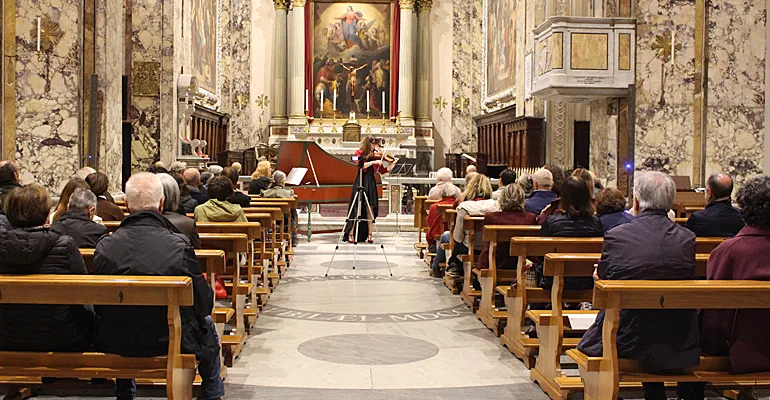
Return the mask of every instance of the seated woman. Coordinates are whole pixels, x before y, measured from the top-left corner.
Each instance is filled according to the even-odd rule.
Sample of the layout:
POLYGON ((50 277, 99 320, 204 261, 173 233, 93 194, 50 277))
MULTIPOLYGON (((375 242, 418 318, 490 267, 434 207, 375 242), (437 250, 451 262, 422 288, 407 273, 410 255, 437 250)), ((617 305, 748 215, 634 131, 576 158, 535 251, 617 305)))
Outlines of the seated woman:
POLYGON ((485 200, 490 200, 492 195, 492 188, 488 177, 484 175, 476 173, 471 173, 466 188, 461 198, 464 201, 457 206, 457 214, 454 232, 447 231, 442 234, 437 251, 437 255, 434 259, 432 265, 433 270, 439 269, 441 263, 447 262, 447 267, 446 274, 453 277, 458 277, 463 276, 462 263, 459 262, 458 256, 468 254, 469 248, 476 245, 481 249, 481 242, 477 243, 468 243, 463 227, 464 217, 468 215, 485 215, 490 212, 499 211, 499 207, 495 201, 484 202, 480 204, 473 204, 485 200), (440 244, 445 243, 449 243, 450 239, 455 241, 451 259, 447 261, 445 251, 441 248, 440 244))
POLYGON ((438 170, 436 175, 437 183, 433 188, 431 188, 428 194, 428 200, 440 200, 445 196, 441 196, 441 192, 442 188, 448 184, 454 189, 453 197, 457 200, 462 195, 462 191, 454 185, 452 183, 453 173, 451 169, 444 167, 438 170))
MULTIPOLYGON (((603 237, 603 227, 598 217, 594 215, 595 211, 591 198, 591 191, 585 181, 572 175, 564 181, 560 191, 560 200, 552 215, 548 216, 543 222, 540 233, 541 236, 563 237, 603 237)), ((567 277, 565 281, 565 289, 589 289, 593 287, 593 279, 589 277, 567 277)), ((536 270, 538 285, 542 288, 552 288, 552 277, 543 277, 542 263, 538 263, 536 270)))
MULTIPOLYGON (((439 188, 438 193, 440 197, 440 201, 431 205, 428 212, 426 221, 429 227, 426 237, 429 246, 428 253, 437 253, 437 241, 440 236, 446 229, 445 223, 440 217, 438 210, 439 205, 453 205, 456 200, 456 192, 460 190, 450 182, 433 188, 439 188)), ((440 273, 440 269, 434 269, 430 275, 434 277, 441 277, 440 273)))
MULTIPOLYGON (((770 176, 757 176, 749 181, 738 191, 737 200, 745 225, 734 238, 727 239, 710 253, 707 266, 707 280, 761 280, 765 281, 770 279, 770 176)), ((768 335, 767 322, 770 318, 770 310, 764 309, 750 310, 702 310, 700 316, 700 337, 702 350, 712 355, 730 355, 730 373, 746 373, 770 371, 770 341, 768 335)))
POLYGON ((269 161, 264 160, 259 162, 256 169, 252 175, 252 180, 249 185, 249 189, 248 194, 253 195, 261 195, 262 190, 268 189, 270 184, 271 166, 269 161))
POLYGON ((185 234, 190 240, 193 247, 197 249, 201 249, 201 243, 195 220, 177 212, 179 207, 180 195, 179 184, 175 178, 168 174, 162 173, 157 175, 160 179, 163 189, 164 194, 163 211, 162 215, 172 223, 180 232, 185 234))
MULTIPOLYGON (((3 232, 0 236, 0 274, 18 275, 27 274, 58 274, 87 275, 86 267, 74 239, 51 231, 45 225, 51 206, 51 200, 47 192, 39 185, 33 184, 15 189, 6 198, 4 206, 5 213, 13 228, 3 232)), ((0 351, 86 351, 91 344, 94 320, 93 309, 82 305, 0 305, 0 351)))
MULTIPOLYGON (((276 171, 273 175, 273 181, 268 189, 262 192, 262 196, 265 198, 283 198, 294 199, 294 190, 285 188, 286 174, 281 171, 276 171)), ((291 224, 292 244, 295 248, 297 245, 297 235, 296 231, 298 215, 296 209, 291 209, 291 224)))
POLYGON ((625 211, 626 199, 618 189, 610 187, 600 191, 597 197, 597 214, 602 224, 604 233, 616 226, 629 222, 634 219, 634 216, 625 211))
POLYGON ((88 184, 91 190, 97 197, 97 202, 96 215, 103 219, 105 221, 122 221, 125 217, 124 212, 107 197, 109 184, 109 179, 105 173, 97 172, 89 175, 85 180, 88 184))
POLYGON ((176 181, 179 187, 179 205, 176 212, 182 215, 186 215, 188 213, 193 213, 195 208, 198 204, 197 200, 194 199, 190 193, 188 186, 185 180, 183 175, 179 173, 172 173, 171 175, 176 181))
MULTIPOLYGON (((63 189, 59 197, 59 200, 53 212, 49 217, 48 223, 50 225, 57 221, 68 209, 69 200, 74 191, 81 188, 90 190, 90 186, 83 179, 77 178, 72 178, 67 183, 63 189)), ((94 214, 94 222, 100 222, 103 220, 94 214)))
POLYGON ((232 183, 234 188, 234 194, 230 198, 226 199, 231 203, 240 205, 243 208, 248 208, 250 205, 251 198, 237 189, 238 185, 239 175, 235 169, 231 167, 225 167, 221 175, 228 177, 232 183))
POLYGON ((232 183, 229 178, 222 176, 215 176, 209 181, 208 188, 208 192, 209 200, 203 204, 195 208, 194 215, 196 222, 249 222, 242 209, 239 205, 228 202, 227 199, 232 196, 234 191, 232 183))
MULTIPOLYGON (((525 192, 519 185, 507 185, 502 192, 499 201, 501 211, 491 213, 486 215, 484 221, 484 225, 536 225, 536 215, 524 211, 525 203, 525 192)), ((498 269, 516 269, 518 260, 514 257, 509 257, 510 242, 499 243, 496 255, 496 264, 498 269)), ((489 269, 489 243, 485 243, 484 248, 478 259, 477 268, 482 269, 489 269)))

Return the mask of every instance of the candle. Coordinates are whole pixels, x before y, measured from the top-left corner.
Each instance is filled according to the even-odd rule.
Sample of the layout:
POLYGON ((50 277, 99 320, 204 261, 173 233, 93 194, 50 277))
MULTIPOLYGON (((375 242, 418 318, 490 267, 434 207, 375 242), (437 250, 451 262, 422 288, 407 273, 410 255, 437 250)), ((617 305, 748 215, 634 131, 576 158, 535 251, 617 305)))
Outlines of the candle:
POLYGON ((383 90, 382 95, 382 114, 385 115, 386 113, 385 93, 383 90))
POLYGON ((367 97, 367 112, 370 112, 370 102, 369 91, 368 89, 366 93, 367 97))
POLYGON ((41 18, 37 18, 37 52, 40 52, 41 50, 41 18))
POLYGON ((309 92, 306 88, 305 95, 305 111, 309 111, 309 92))
POLYGON ((337 92, 337 91, 336 87, 334 90, 333 101, 333 110, 336 111, 337 92))
POLYGON ((675 64, 675 51, 676 35, 676 31, 674 30, 672 34, 671 47, 671 65, 674 66, 675 64))

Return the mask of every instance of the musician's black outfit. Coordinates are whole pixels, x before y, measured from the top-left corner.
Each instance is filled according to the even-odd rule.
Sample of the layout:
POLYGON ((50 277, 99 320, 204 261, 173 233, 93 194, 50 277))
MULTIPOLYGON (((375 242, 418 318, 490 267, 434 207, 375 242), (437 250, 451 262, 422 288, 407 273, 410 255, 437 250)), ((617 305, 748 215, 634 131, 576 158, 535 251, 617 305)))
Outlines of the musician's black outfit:
POLYGON ((358 164, 359 170, 363 168, 363 172, 357 174, 353 187, 349 203, 348 214, 351 220, 347 221, 345 228, 343 237, 347 240, 351 235, 355 233, 355 226, 352 220, 358 218, 358 233, 357 242, 365 242, 369 237, 368 215, 366 203, 366 199, 369 200, 372 213, 372 222, 378 217, 378 200, 377 185, 375 177, 376 172, 383 173, 387 173, 387 168, 377 164, 373 165, 368 168, 363 167, 364 163, 377 160, 378 158, 363 159, 360 150, 356 150, 355 157, 358 157, 358 164), (361 203, 360 215, 356 217, 356 213, 358 205, 354 201, 359 185, 363 186, 366 197, 358 199, 361 203))

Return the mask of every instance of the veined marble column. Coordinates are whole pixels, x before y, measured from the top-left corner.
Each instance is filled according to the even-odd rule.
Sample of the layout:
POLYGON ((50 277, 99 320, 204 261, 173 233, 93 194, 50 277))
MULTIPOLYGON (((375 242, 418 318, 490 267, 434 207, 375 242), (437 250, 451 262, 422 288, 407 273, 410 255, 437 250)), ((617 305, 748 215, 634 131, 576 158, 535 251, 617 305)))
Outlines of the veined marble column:
POLYGON ((414 126, 414 100, 415 90, 414 71, 415 67, 414 63, 415 43, 415 27, 414 0, 399 0, 400 8, 400 44, 399 67, 399 110, 401 113, 402 124, 409 126, 414 126))
POLYGON ((286 125, 288 121, 287 118, 287 103, 286 99, 287 81, 287 17, 289 0, 274 0, 275 10, 273 45, 273 57, 272 114, 270 125, 286 125))
POLYGON ((418 10, 417 14, 418 24, 418 41, 419 51, 417 55, 417 77, 416 118, 418 122, 430 122, 431 88, 430 80, 431 72, 431 44, 432 40, 431 36, 430 19, 431 9, 433 0, 418 0, 418 10))
MULTIPOLYGON (((288 35, 289 98, 289 125, 305 125, 305 77, 304 73, 305 69, 305 8, 306 0, 292 0, 292 9, 290 13, 288 35)), ((291 137, 291 130, 288 135, 291 137)))

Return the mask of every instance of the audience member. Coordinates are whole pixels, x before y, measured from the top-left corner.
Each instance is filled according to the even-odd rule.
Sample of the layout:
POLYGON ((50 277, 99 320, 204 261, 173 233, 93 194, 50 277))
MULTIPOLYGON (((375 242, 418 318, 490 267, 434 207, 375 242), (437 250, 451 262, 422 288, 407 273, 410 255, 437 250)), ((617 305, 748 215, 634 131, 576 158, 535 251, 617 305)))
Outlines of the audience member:
POLYGON ((591 172, 584 168, 577 168, 572 172, 571 176, 576 177, 585 182, 588 187, 591 194, 592 198, 594 197, 594 178, 591 172))
MULTIPOLYGON (((552 237, 601 237, 603 233, 602 225, 598 217, 594 215, 595 211, 591 198, 592 189, 580 178, 571 176, 562 184, 561 196, 557 206, 553 213, 544 220, 541 227, 540 235, 552 237)), ((589 289, 593 287, 592 278, 572 277, 567 277, 564 281, 565 288, 572 289, 589 289)), ((539 287, 550 289, 553 281, 551 277, 543 277, 542 263, 538 263, 536 270, 537 279, 539 287)))
POLYGON ((694 212, 687 221, 685 226, 696 234, 697 237, 734 237, 744 226, 744 222, 741 217, 741 213, 731 205, 731 196, 733 189, 733 180, 729 175, 722 173, 717 173, 710 176, 706 183, 706 196, 708 204, 704 210, 694 212))
POLYGON ((221 175, 224 169, 222 166, 214 164, 215 165, 210 165, 207 170, 207 172, 211 173, 211 178, 207 179, 207 184, 213 177, 221 175))
POLYGON ((557 198, 556 192, 552 191, 554 182, 552 173, 548 169, 542 168, 536 171, 533 175, 533 184, 534 190, 526 201, 525 211, 538 215, 557 198))
POLYGON ((232 182, 234 190, 234 194, 230 198, 226 199, 231 203, 240 205, 243 208, 247 208, 250 206, 251 198, 247 195, 238 190, 238 183, 239 175, 237 171, 231 167, 225 167, 221 175, 227 177, 232 182))
POLYGON ((205 193, 206 188, 208 183, 213 176, 215 176, 210 172, 207 171, 200 173, 200 181, 199 188, 205 193))
POLYGON ((629 222, 635 218, 625 210, 626 202, 625 196, 616 188, 606 188, 599 192, 597 199, 597 214, 601 222, 604 233, 616 226, 629 222))
MULTIPOLYGON (((86 275, 87 271, 74 239, 50 230, 45 225, 51 205, 49 194, 40 186, 33 184, 15 189, 9 193, 4 204, 5 213, 13 228, 0 234, 0 274, 22 275, 37 274, 86 275)), ((87 350, 91 344, 94 316, 91 308, 81 305, 12 305, 0 305, 0 351, 59 351, 70 352, 87 350)))
MULTIPOLYGON (((272 183, 269 188, 261 193, 264 198, 282 198, 293 199, 295 196, 293 189, 289 189, 285 187, 286 175, 283 171, 276 171, 273 175, 272 183)), ((295 248, 298 242, 296 229, 298 220, 298 215, 296 209, 292 208, 291 211, 291 217, 290 221, 285 221, 291 224, 292 244, 295 248)))
POLYGON ((169 169, 169 173, 177 173, 182 174, 187 167, 186 168, 186 163, 182 161, 175 161, 170 164, 169 169))
POLYGON ((195 220, 177 212, 179 207, 180 195, 179 184, 175 178, 168 174, 157 174, 162 185, 164 198, 162 213, 163 216, 190 239, 192 246, 197 249, 201 248, 201 243, 195 220))
POLYGON ((240 176, 240 174, 242 170, 242 164, 239 162, 234 162, 231 164, 231 168, 233 168, 240 176))
MULTIPOLYGON (((501 211, 497 212, 493 212, 485 216, 483 225, 536 225, 536 215, 524 211, 525 203, 525 192, 519 185, 512 184, 504 186, 501 195, 498 200, 501 211)), ((518 258, 509 256, 510 242, 503 242, 498 245, 496 256, 496 265, 498 269, 517 269, 518 258)), ((489 243, 484 243, 484 248, 478 259, 477 268, 482 269, 489 269, 489 243)))
POLYGON ((96 214, 105 221, 122 221, 125 217, 123 211, 116 205, 112 202, 108 200, 106 195, 108 192, 109 180, 106 174, 99 172, 88 175, 86 182, 90 187, 91 191, 97 196, 97 203, 96 214))
MULTIPOLYGON (((430 253, 436 253, 436 243, 440 236, 446 229, 445 224, 438 212, 439 205, 453 205, 457 199, 456 195, 459 189, 450 182, 446 183, 441 185, 438 185, 433 189, 438 188, 439 201, 431 205, 428 211, 426 222, 429 227, 426 237, 429 246, 428 251, 430 253)), ((440 274, 436 274, 437 270, 433 272, 436 277, 440 277, 440 274)))
POLYGON ((477 168, 475 165, 471 164, 466 167, 466 176, 471 173, 477 173, 477 168))
POLYGON ((89 175, 97 172, 94 168, 88 167, 85 167, 78 169, 75 173, 72 178, 77 178, 81 179, 85 181, 85 180, 89 175))
MULTIPOLYGON (((637 216, 634 220, 610 230, 605 236, 601 259, 595 274, 599 279, 618 280, 693 280, 695 273, 695 234, 667 218, 667 211, 671 209, 675 193, 675 184, 669 176, 660 172, 645 172, 637 175, 634 187, 634 206, 637 216)), ((638 361, 647 371, 655 373, 669 373, 698 365, 700 352, 697 316, 696 310, 621 310, 617 338, 618 356, 638 361)), ((602 327, 605 313, 603 309, 578 344, 578 349, 591 357, 602 356, 602 327)), ((703 384, 680 383, 677 388, 678 397, 685 399, 703 399, 703 384)), ((665 388, 662 382, 644 382, 645 399, 666 399, 665 388)))
POLYGON ((201 183, 202 178, 200 172, 195 168, 189 168, 184 171, 184 177, 187 184, 187 188, 191 197, 197 201, 198 205, 204 204, 208 199, 208 195, 203 191, 201 183))
POLYGON ((172 173, 172 177, 174 178, 178 185, 180 193, 179 205, 176 212, 182 215, 186 215, 188 213, 193 213, 196 206, 197 207, 198 203, 190 194, 187 183, 182 174, 178 173, 172 173))
MULTIPOLYGON (((199 361, 198 372, 202 379, 201 389, 204 399, 218 399, 224 395, 224 386, 220 376, 219 345, 215 326, 210 316, 214 303, 213 293, 202 274, 192 245, 187 237, 178 231, 174 225, 161 215, 164 201, 163 188, 158 176, 147 173, 139 173, 132 176, 126 184, 126 203, 131 213, 116 231, 99 242, 95 251, 93 274, 99 275, 189 276, 193 280, 194 306, 181 308, 182 330, 182 352, 195 354, 199 361)), ((167 313, 165 307, 99 306, 97 312, 100 318, 95 343, 96 350, 128 357, 164 355, 168 352, 168 336, 167 313)), ((115 392, 119 399, 135 397, 136 388, 134 379, 117 379, 115 392)))
POLYGON ((557 165, 551 164, 547 164, 542 167, 552 173, 552 186, 551 190, 558 196, 560 195, 560 191, 564 181, 565 181, 566 177, 565 171, 557 165))
POLYGON ((442 189, 445 185, 451 185, 454 189, 453 197, 458 201, 461 197, 462 191, 457 187, 452 184, 453 174, 452 170, 446 167, 442 167, 437 171, 436 176, 437 184, 432 188, 431 188, 428 194, 428 200, 439 200, 443 198, 441 195, 442 189))
MULTIPOLYGON (((462 222, 461 216, 462 212, 462 218, 467 215, 484 215, 488 212, 496 211, 500 210, 494 201, 486 207, 473 207, 472 202, 491 199, 492 188, 487 176, 475 172, 470 174, 470 179, 462 196, 463 202, 457 206, 457 219, 462 222)), ((447 262, 447 273, 451 276, 462 276, 462 265, 458 260, 458 255, 468 254, 468 244, 465 242, 464 231, 462 235, 454 235, 453 232, 445 231, 441 236, 432 265, 434 271, 440 269, 440 264, 447 262), (440 244, 445 243, 450 243, 450 240, 455 240, 455 244, 452 256, 452 266, 446 258, 446 252, 441 248, 440 244)))
POLYGON ((255 195, 261 195, 262 190, 268 189, 270 184, 271 169, 271 165, 269 161, 264 160, 259 162, 255 170, 252 175, 252 180, 249 185, 249 189, 248 193, 255 195))
POLYGON ((517 184, 524 190, 525 194, 525 199, 529 198, 534 189, 534 184, 532 175, 528 174, 524 174, 517 179, 517 184))
POLYGON ((506 186, 516 183, 517 176, 515 171, 509 168, 507 168, 500 173, 499 178, 498 185, 498 189, 493 193, 492 198, 494 200, 498 200, 505 189, 506 186))
MULTIPOLYGON (((90 190, 90 186, 83 179, 77 178, 71 178, 64 187, 59 197, 59 200, 53 212, 49 217, 49 225, 55 222, 68 210, 70 197, 74 191, 81 188, 90 190)), ((94 222, 101 223, 102 219, 94 214, 94 222)))
POLYGON ((62 214, 60 216, 55 223, 51 225, 51 230, 60 234, 72 237, 79 248, 94 248, 101 237, 107 234, 108 232, 106 227, 93 221, 97 204, 97 198, 88 188, 78 188, 69 196, 68 205, 68 210, 62 214))
POLYGON ((0 161, 0 206, 4 203, 6 197, 15 189, 21 187, 17 165, 13 162, 9 161, 0 161))
POLYGON ((195 208, 194 214, 196 222, 248 222, 242 209, 239 205, 230 203, 227 199, 231 197, 234 191, 232 183, 229 178, 222 176, 216 176, 209 182, 208 193, 211 198, 206 202, 195 208))
MULTIPOLYGON (((765 175, 750 179, 738 192, 737 200, 743 220, 746 224, 735 237, 726 240, 710 253, 707 268, 707 279, 712 280, 770 280, 770 176, 765 175)), ((747 310, 701 310, 700 322, 701 344, 703 350, 709 354, 730 356, 730 373, 770 372, 770 341, 768 337, 767 322, 770 318, 770 310, 765 309, 747 310)))

